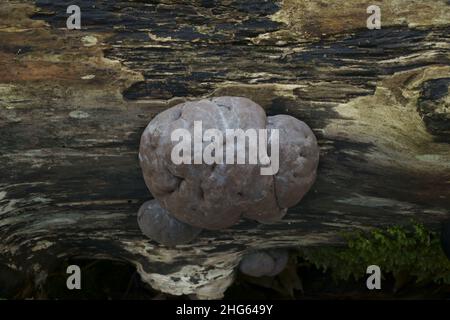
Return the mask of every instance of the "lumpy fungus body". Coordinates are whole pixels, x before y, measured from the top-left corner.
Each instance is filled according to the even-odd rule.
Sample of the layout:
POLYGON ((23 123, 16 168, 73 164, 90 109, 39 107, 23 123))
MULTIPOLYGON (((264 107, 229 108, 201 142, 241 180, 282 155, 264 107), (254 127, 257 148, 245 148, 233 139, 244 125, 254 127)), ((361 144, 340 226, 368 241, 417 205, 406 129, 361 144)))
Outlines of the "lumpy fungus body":
MULTIPOLYGON (((140 163, 146 185, 167 216, 175 219, 176 223, 166 223, 160 228, 179 228, 182 223, 195 228, 212 230, 226 228, 235 224, 242 218, 248 218, 263 223, 269 223, 281 219, 289 208, 298 203, 314 183, 319 159, 319 150, 316 139, 311 129, 303 122, 293 117, 286 115, 267 117, 263 108, 249 99, 240 97, 220 97, 182 103, 162 112, 152 119, 142 135, 139 153, 140 163), (229 129, 246 131, 265 129, 271 132, 278 129, 279 168, 274 175, 262 175, 261 170, 266 164, 259 160, 255 163, 240 164, 223 162, 208 163, 191 161, 180 163, 173 162, 173 150, 179 141, 173 141, 173 132, 178 129, 183 129, 194 137, 197 133, 194 128, 201 121, 202 130, 212 129, 227 136, 229 129)), ((246 143, 242 146, 233 149, 236 153, 243 152, 248 155, 251 147, 251 143, 246 143)), ((269 135, 263 146, 270 153, 274 142, 269 135)), ((202 150, 212 143, 200 137, 202 150)), ((145 223, 161 224, 161 220, 148 218, 145 223)), ((149 237, 157 241, 158 236, 152 236, 152 232, 145 232, 149 237)), ((227 150, 223 139, 223 150, 227 150)), ((194 151, 191 156, 196 156, 194 151)))

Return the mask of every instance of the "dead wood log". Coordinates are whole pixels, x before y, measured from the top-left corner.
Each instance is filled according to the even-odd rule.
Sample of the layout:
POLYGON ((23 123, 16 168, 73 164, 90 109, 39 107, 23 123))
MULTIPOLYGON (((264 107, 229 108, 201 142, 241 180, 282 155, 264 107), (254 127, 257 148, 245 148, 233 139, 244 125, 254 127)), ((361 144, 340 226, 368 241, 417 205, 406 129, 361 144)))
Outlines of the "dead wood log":
POLYGON ((6 0, 0 5, 0 264, 12 273, 33 274, 41 280, 56 261, 66 257, 90 257, 125 260, 135 265, 143 280, 159 290, 174 294, 195 294, 202 298, 218 298, 231 283, 240 257, 246 252, 261 248, 312 246, 341 243, 341 231, 407 224, 413 219, 434 228, 448 216, 450 205, 450 26, 450 8, 447 1, 426 0, 410 2, 406 0, 380 2, 382 13, 382 30, 366 30, 366 9, 371 1, 256 1, 171 1, 99 1, 95 7, 82 5, 82 30, 66 30, 68 1, 46 1, 6 0), (182 101, 220 95, 245 96, 261 104, 269 114, 290 114, 308 123, 319 139, 321 155, 317 182, 302 202, 277 224, 263 225, 245 221, 228 230, 203 232, 192 244, 169 249, 152 242, 141 235, 136 222, 137 208, 151 197, 143 182, 137 158, 140 133, 155 114, 182 101))

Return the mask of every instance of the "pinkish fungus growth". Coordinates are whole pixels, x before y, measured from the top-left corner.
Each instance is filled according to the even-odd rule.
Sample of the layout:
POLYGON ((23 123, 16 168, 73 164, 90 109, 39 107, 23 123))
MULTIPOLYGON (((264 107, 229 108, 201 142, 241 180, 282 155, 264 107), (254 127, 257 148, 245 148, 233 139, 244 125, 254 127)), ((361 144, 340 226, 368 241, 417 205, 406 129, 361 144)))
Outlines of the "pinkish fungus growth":
MULTIPOLYGON (((316 139, 311 129, 303 122, 293 117, 286 115, 267 117, 262 107, 247 98, 237 97, 220 97, 179 104, 157 115, 149 124, 142 135, 139 155, 140 163, 146 185, 161 207, 167 216, 162 220, 156 218, 159 214, 150 215, 144 220, 140 220, 141 228, 148 237, 161 243, 166 243, 154 231, 172 233, 172 228, 188 230, 189 235, 195 233, 197 229, 183 229, 182 224, 200 229, 218 230, 235 225, 242 218, 248 218, 263 223, 269 223, 280 220, 284 216, 288 209, 300 201, 314 183, 319 159, 319 150, 316 139), (196 150, 195 143, 191 150, 195 151, 187 157, 190 161, 176 164, 173 160, 173 151, 179 141, 173 141, 173 132, 178 129, 183 129, 195 139, 198 134, 194 129, 200 122, 204 133, 209 129, 229 137, 229 129, 242 129, 244 133, 248 130, 268 130, 267 141, 258 136, 258 146, 263 146, 268 156, 273 163, 272 150, 278 150, 278 167, 274 175, 263 175, 261 169, 268 166, 263 157, 252 163, 237 164, 224 161, 217 163, 195 162, 196 150), (278 141, 270 134, 277 131, 278 141), (172 217, 176 222, 166 222, 172 217), (153 224, 158 226, 149 227, 144 224, 153 224)), ((238 144, 230 150, 239 156, 239 152, 244 153, 246 161, 250 158, 249 153, 253 145, 247 135, 242 146, 238 144)), ((218 138, 207 140, 204 134, 200 139, 201 149, 211 151, 211 145, 218 138)), ((192 238, 184 235, 177 241, 170 240, 171 244, 184 243, 192 238)), ((223 139, 223 149, 225 153, 228 140, 223 139)), ((210 154, 217 158, 217 148, 210 154)))
POLYGON ((287 250, 283 249, 273 249, 269 250, 265 250, 254 252, 244 256, 241 261, 239 266, 239 270, 243 273, 247 275, 255 277, 270 276, 275 276, 282 272, 285 268, 287 264, 289 256, 287 250))

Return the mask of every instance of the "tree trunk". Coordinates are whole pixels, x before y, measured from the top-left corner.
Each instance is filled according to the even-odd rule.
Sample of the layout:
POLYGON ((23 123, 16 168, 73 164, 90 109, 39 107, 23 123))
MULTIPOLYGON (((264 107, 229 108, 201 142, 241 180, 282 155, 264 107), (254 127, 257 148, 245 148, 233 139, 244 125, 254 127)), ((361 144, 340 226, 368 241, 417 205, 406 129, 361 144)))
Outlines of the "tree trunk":
POLYGON ((315 246, 342 243, 341 232, 421 222, 433 229, 448 216, 450 205, 450 25, 450 8, 447 1, 427 0, 410 2, 406 0, 380 2, 382 28, 368 31, 366 9, 373 1, 286 0, 282 2, 258 0, 164 1, 98 1, 96 6, 80 4, 82 30, 66 30, 68 1, 47 1, 5 0, 0 5, 0 265, 14 273, 35 275, 38 283, 58 259, 69 257, 90 257, 125 260, 135 265, 142 279, 156 289, 173 294, 194 294, 201 298, 218 298, 233 281, 236 266, 244 253, 261 248, 315 246), (158 245, 144 237, 138 229, 136 215, 138 207, 151 197, 143 182, 137 156, 141 132, 156 113, 183 101, 221 95, 245 96, 260 104, 270 114, 290 114, 306 122, 318 137, 321 155, 317 181, 305 198, 277 224, 265 225, 245 221, 227 230, 203 232, 193 243, 172 249, 158 245))

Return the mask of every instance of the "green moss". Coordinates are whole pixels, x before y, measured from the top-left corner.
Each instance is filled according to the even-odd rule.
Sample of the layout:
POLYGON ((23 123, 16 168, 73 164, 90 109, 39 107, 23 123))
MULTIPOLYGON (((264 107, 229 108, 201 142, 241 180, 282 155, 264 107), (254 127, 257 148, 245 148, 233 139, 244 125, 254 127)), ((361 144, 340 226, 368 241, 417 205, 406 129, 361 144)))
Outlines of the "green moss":
POLYGON ((417 283, 432 282, 450 284, 450 262, 442 251, 438 234, 428 230, 421 224, 413 223, 412 228, 392 227, 385 230, 374 230, 368 233, 359 232, 351 235, 345 235, 348 244, 344 247, 310 248, 302 250, 301 255, 305 260, 324 271, 330 271, 332 276, 336 281, 347 280, 352 276, 356 280, 366 276, 366 268, 370 265, 377 265, 381 268, 382 274, 391 273, 396 277, 402 274, 407 274, 415 278, 417 283))

